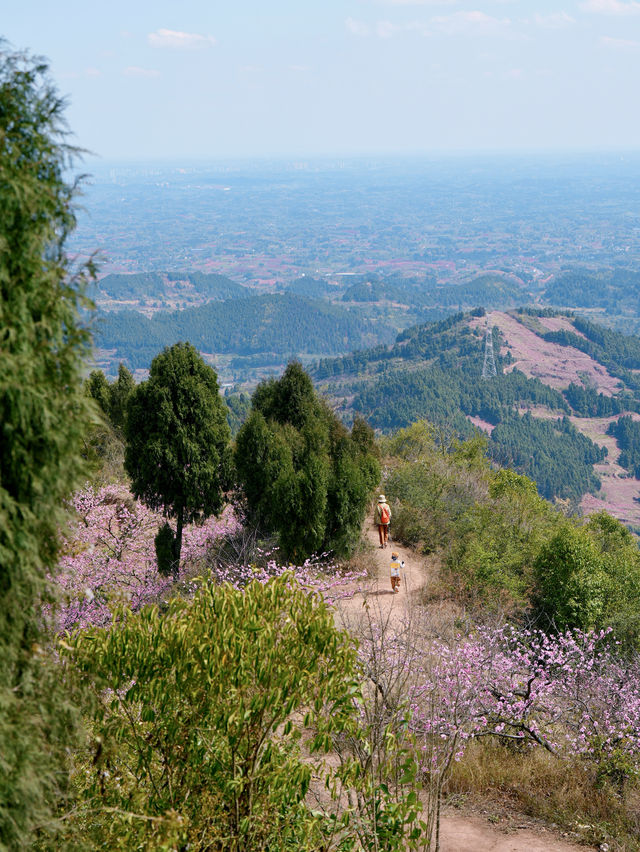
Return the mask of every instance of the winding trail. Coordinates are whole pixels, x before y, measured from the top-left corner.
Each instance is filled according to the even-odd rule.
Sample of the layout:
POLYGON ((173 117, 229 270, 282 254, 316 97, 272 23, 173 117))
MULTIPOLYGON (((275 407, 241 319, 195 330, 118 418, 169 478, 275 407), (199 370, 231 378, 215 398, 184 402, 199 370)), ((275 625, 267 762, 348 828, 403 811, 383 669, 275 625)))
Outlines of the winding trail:
POLYGON ((352 596, 338 602, 336 607, 345 617, 345 621, 349 622, 349 617, 358 616, 365 598, 372 598, 376 600, 376 610, 383 619, 389 618, 391 623, 403 619, 407 604, 407 599, 415 596, 428 582, 430 565, 426 558, 418 556, 414 551, 390 540, 386 549, 379 549, 377 526, 370 524, 364 529, 364 538, 371 548, 375 571, 367 580, 359 584, 360 590, 355 592, 352 596), (389 568, 392 552, 398 552, 399 560, 405 562, 405 568, 402 573, 400 592, 394 595, 391 589, 389 568))
MULTIPOLYGON (((375 599, 376 605, 371 609, 382 619, 389 619, 390 624, 401 622, 405 617, 408 605, 418 597, 420 591, 428 582, 433 569, 433 562, 427 557, 421 556, 411 549, 390 541, 386 549, 379 548, 377 527, 368 521, 363 532, 364 539, 371 546, 371 557, 376 570, 355 589, 353 595, 336 602, 337 616, 346 625, 357 619, 367 599, 375 599), (394 550, 405 563, 400 593, 392 594, 389 575, 389 564, 394 550)), ((502 828, 493 825, 481 816, 461 814, 452 808, 446 808, 441 817, 440 852, 584 852, 588 847, 570 842, 525 816, 518 819, 505 817, 502 828)))

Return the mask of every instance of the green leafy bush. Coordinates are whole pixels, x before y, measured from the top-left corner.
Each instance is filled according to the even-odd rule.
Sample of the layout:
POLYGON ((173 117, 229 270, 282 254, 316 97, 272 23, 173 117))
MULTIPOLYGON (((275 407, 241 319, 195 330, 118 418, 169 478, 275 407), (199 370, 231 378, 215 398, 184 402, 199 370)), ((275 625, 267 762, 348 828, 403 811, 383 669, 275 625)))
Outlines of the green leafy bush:
POLYGON ((486 491, 487 462, 484 456, 486 441, 479 436, 465 442, 459 442, 424 420, 398 432, 383 445, 390 460, 390 471, 385 488, 392 497, 392 532, 394 537, 408 544, 419 544, 426 553, 439 549, 454 537, 456 526, 486 491))
POLYGON ((135 615, 123 611, 111 629, 83 631, 64 644, 64 658, 80 671, 93 696, 91 717, 92 740, 75 773, 78 801, 70 817, 71 834, 81 838, 85 848, 138 849, 174 848, 187 844, 191 849, 228 850, 314 850, 323 848, 324 832, 342 832, 339 816, 312 812, 306 799, 313 777, 317 789, 339 783, 336 773, 318 755, 331 747, 332 737, 353 723, 359 676, 355 650, 349 637, 335 628, 333 616, 320 597, 303 592, 286 575, 263 585, 254 581, 243 592, 203 582, 192 601, 173 599, 162 613, 156 606, 135 615))
POLYGON ((539 611, 559 629, 612 627, 616 638, 627 647, 638 647, 640 639, 640 551, 631 534, 620 522, 602 511, 594 515, 582 527, 567 521, 542 548, 535 564, 536 583, 535 600, 539 611))
POLYGON ((476 502, 467 514, 461 518, 447 548, 445 556, 445 574, 449 583, 456 588, 468 604, 475 604, 491 611, 498 609, 511 615, 521 613, 529 607, 531 590, 534 584, 533 567, 541 546, 549 537, 562 518, 547 501, 538 495, 535 483, 526 477, 505 468, 491 474, 486 497, 476 502))

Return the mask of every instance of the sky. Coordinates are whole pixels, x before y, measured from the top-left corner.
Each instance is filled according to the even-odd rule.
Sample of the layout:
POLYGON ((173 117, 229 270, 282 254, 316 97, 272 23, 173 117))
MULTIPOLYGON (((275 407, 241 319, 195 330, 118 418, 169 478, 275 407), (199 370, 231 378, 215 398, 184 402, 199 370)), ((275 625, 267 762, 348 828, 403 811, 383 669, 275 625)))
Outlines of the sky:
POLYGON ((46 56, 59 91, 69 98, 67 116, 78 143, 105 160, 172 160, 250 157, 342 156, 468 152, 640 149, 640 0, 355 0, 107 0, 98 4, 81 0, 4 0, 0 31, 12 46, 46 56))

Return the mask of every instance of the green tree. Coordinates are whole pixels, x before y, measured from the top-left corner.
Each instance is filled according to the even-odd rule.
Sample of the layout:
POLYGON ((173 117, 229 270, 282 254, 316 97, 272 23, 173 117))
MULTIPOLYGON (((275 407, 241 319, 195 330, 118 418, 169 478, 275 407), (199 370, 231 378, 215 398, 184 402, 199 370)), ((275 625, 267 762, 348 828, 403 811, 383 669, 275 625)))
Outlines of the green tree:
POLYGON ((562 515, 537 493, 536 484, 525 476, 508 469, 489 473, 488 495, 483 495, 459 521, 449 543, 445 560, 447 579, 459 587, 468 603, 480 605, 483 611, 495 610, 512 615, 524 613, 530 605, 530 594, 533 583, 533 565, 543 544, 548 541, 562 521, 562 515))
POLYGON ((111 388, 108 380, 102 370, 95 370, 90 373, 85 385, 87 395, 91 397, 97 404, 105 416, 108 416, 111 403, 111 388))
POLYGON ((102 370, 94 370, 84 382, 84 393, 98 405, 100 416, 95 417, 92 425, 85 435, 82 454, 86 461, 93 481, 99 483, 121 481, 123 477, 124 437, 121 429, 114 427, 110 417, 112 388, 102 370))
POLYGON ((236 436, 239 430, 249 414, 251 406, 251 400, 250 395, 246 392, 243 391, 239 392, 227 393, 225 396, 225 402, 228 408, 228 413, 227 417, 231 431, 232 437, 236 436))
POLYGON ((333 550, 339 553, 349 553, 358 539, 368 499, 380 476, 379 462, 373 449, 373 434, 359 419, 350 434, 324 402, 316 394, 311 380, 298 362, 291 362, 279 380, 270 380, 260 384, 253 395, 251 414, 238 433, 235 457, 239 480, 251 518, 268 530, 278 534, 280 546, 286 558, 302 559, 319 550, 333 550))
POLYGON ((110 387, 108 412, 112 423, 117 429, 124 429, 125 424, 128 401, 135 388, 135 382, 132 374, 124 364, 120 362, 119 366, 117 379, 112 383, 110 387))
POLYGON ((117 380, 110 383, 102 370, 95 370, 91 372, 85 384, 86 393, 96 402, 111 425, 118 429, 123 430, 126 417, 128 401, 135 387, 135 382, 132 374, 124 364, 120 362, 117 380))
POLYGON ((219 394, 216 372, 205 363, 195 348, 190 343, 179 343, 165 349, 153 359, 148 380, 138 385, 130 396, 125 427, 127 443, 125 453, 125 469, 131 478, 133 494, 151 508, 163 510, 166 516, 176 518, 173 571, 177 577, 182 543, 183 524, 201 521, 222 509, 225 490, 230 486, 231 468, 230 433, 226 418, 226 408, 219 394))
POLYGON ((332 739, 357 723, 360 670, 351 637, 336 629, 332 613, 319 596, 307 593, 285 576, 263 585, 255 581, 241 591, 204 582, 192 600, 173 599, 164 611, 152 606, 138 614, 124 613, 118 628, 79 632, 65 652, 89 682, 94 698, 92 721, 97 741, 77 777, 79 799, 70 820, 80 831, 83 848, 143 849, 184 848, 234 851, 339 849, 349 833, 335 802, 336 820, 309 807, 306 796, 314 776, 317 790, 337 782, 338 775, 319 755, 331 748, 332 739))
POLYGON ((600 550, 603 568, 608 580, 605 604, 604 623, 613 628, 616 639, 621 642, 625 650, 637 650, 640 646, 640 551, 637 541, 625 526, 606 512, 597 512, 589 518, 586 527, 600 550))
POLYGON ((535 564, 536 578, 536 601, 539 609, 559 628, 591 628, 612 627, 618 640, 628 649, 638 648, 640 640, 640 550, 631 533, 618 521, 603 511, 595 514, 583 525, 579 526, 566 522, 541 550, 535 564))
POLYGON ((587 530, 567 521, 562 527, 542 548, 534 566, 537 583, 537 602, 540 610, 558 630, 577 628, 587 630, 602 626, 606 609, 607 579, 599 549, 587 530))
POLYGON ((92 405, 82 391, 82 366, 91 336, 79 320, 79 308, 90 304, 83 298, 84 286, 93 273, 91 264, 73 270, 65 251, 66 238, 75 226, 74 201, 76 185, 68 180, 78 152, 68 144, 63 101, 58 97, 43 60, 12 52, 0 42, 0 849, 29 849, 34 829, 50 825, 50 812, 66 785, 65 754, 73 730, 73 711, 43 648, 42 604, 51 597, 50 578, 56 570, 60 531, 65 522, 65 502, 84 475, 80 448, 92 405))

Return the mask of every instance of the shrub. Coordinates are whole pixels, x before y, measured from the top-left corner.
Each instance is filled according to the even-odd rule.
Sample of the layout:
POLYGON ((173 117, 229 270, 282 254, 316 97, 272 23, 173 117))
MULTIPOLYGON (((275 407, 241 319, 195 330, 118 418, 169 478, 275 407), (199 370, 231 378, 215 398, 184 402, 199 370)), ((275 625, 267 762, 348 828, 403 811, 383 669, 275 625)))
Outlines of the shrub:
POLYGON ((583 629, 607 626, 613 627, 617 639, 628 649, 637 648, 640 638, 640 552, 633 538, 620 522, 603 512, 594 515, 581 527, 567 521, 541 550, 535 565, 536 581, 535 600, 538 610, 559 629, 578 627, 583 629))
POLYGON ((303 591, 286 575, 263 585, 254 581, 242 593, 227 585, 203 584, 192 601, 173 599, 162 614, 156 606, 135 615, 124 611, 111 629, 86 630, 64 645, 66 659, 77 667, 93 692, 92 743, 76 775, 79 804, 71 819, 86 847, 162 849, 161 843, 187 845, 194 849, 262 850, 266 848, 304 850, 321 849, 324 829, 340 831, 331 814, 321 817, 310 810, 305 799, 314 776, 332 784, 338 779, 317 755, 331 745, 331 736, 349 725, 356 710, 352 700, 358 690, 356 655, 348 636, 335 628, 332 614, 320 597, 303 591), (308 759, 303 759, 302 731, 307 732, 308 759))

